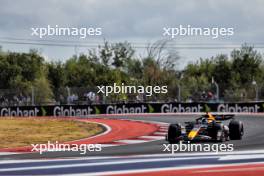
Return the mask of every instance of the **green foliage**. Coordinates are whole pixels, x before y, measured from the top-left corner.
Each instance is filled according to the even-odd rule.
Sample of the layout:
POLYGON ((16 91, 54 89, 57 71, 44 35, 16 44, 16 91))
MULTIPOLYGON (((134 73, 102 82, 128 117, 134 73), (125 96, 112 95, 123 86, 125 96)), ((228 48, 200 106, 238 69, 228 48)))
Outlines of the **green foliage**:
MULTIPOLYGON (((56 93, 58 89, 65 87, 94 87, 102 85, 112 85, 116 83, 120 85, 124 83, 128 85, 137 85, 168 86, 168 94, 164 95, 154 95, 155 99, 168 100, 173 100, 177 98, 179 85, 181 88, 182 101, 192 96, 192 99, 199 101, 202 92, 210 91, 215 93, 215 87, 211 84, 212 77, 218 83, 220 91, 220 97, 226 100, 246 100, 254 96, 254 88, 252 84, 253 79, 260 83, 264 82, 264 67, 262 55, 257 52, 253 47, 244 45, 239 49, 232 50, 230 57, 226 55, 219 55, 209 58, 201 58, 198 62, 188 64, 184 70, 180 71, 176 69, 179 58, 177 52, 166 52, 165 42, 159 43, 155 43, 149 50, 148 56, 144 58, 139 58, 134 55, 135 51, 128 42, 112 44, 105 41, 103 45, 98 47, 97 49, 89 50, 88 54, 82 54, 79 56, 74 56, 64 62, 45 62, 43 57, 36 51, 32 50, 28 53, 24 53, 6 52, 0 51, 0 89, 18 89, 29 95, 33 86, 36 91, 36 102, 49 102, 58 97, 56 93)), ((110 95, 113 100, 124 100, 128 98, 135 99, 135 95, 110 95)))
POLYGON ((50 80, 51 84, 55 90, 56 89, 57 89, 61 87, 65 87, 66 83, 66 77, 65 73, 66 73, 64 66, 65 65, 60 62, 55 63, 51 62, 52 63, 47 63, 48 73, 48 80, 50 80))
POLYGON ((41 57, 36 51, 32 50, 28 53, 13 53, 13 52, 2 55, 0 55, 0 88, 5 89, 20 88, 22 89, 26 87, 28 87, 24 85, 27 84, 33 81, 37 78, 38 78, 40 74, 42 69, 41 68, 44 64, 44 58, 41 57))
POLYGON ((203 90, 205 91, 210 90, 216 90, 211 88, 212 84, 210 82, 212 78, 218 83, 220 91, 220 98, 224 98, 226 100, 236 100, 234 101, 242 100, 246 100, 250 98, 254 97, 254 87, 252 84, 253 79, 257 81, 259 85, 263 79, 263 59, 261 54, 256 51, 253 47, 244 45, 239 49, 234 49, 231 53, 231 59, 226 55, 219 55, 215 57, 208 59, 200 59, 200 61, 194 64, 189 64, 184 71, 185 78, 184 84, 188 90, 186 94, 191 95, 195 94, 195 92, 203 90), (204 85, 203 85, 201 80, 207 80, 204 85))
POLYGON ((49 82, 47 78, 44 75, 34 80, 33 85, 35 94, 34 95, 36 104, 47 103, 53 102, 53 94, 50 83, 49 82))
POLYGON ((232 65, 232 71, 239 74, 239 77, 237 81, 239 81, 240 84, 244 85, 249 84, 251 83, 253 78, 255 77, 259 77, 261 76, 260 73, 261 73, 260 69, 260 65, 262 61, 262 57, 261 54, 257 53, 257 51, 252 47, 245 45, 244 44, 240 50, 233 50, 231 54, 232 60, 233 58, 232 65))

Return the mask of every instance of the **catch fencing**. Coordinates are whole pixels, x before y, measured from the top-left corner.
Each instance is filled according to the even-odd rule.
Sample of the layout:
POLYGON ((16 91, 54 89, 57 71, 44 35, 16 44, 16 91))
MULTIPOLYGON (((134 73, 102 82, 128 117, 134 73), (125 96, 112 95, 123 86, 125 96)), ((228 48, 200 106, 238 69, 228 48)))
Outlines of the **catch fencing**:
POLYGON ((207 103, 222 103, 245 102, 255 102, 264 101, 264 88, 258 87, 252 87, 252 89, 242 90, 244 91, 239 92, 228 90, 221 91, 217 93, 214 86, 209 89, 203 90, 177 86, 172 88, 168 87, 168 94, 154 94, 151 96, 147 96, 144 94, 113 94, 106 96, 101 93, 97 94, 98 88, 96 87, 64 87, 47 91, 39 90, 33 87, 24 90, 16 89, 0 89, 0 107, 19 106, 33 106, 56 105, 74 105, 115 104, 143 103, 175 103, 179 102, 184 103, 200 102, 207 103))

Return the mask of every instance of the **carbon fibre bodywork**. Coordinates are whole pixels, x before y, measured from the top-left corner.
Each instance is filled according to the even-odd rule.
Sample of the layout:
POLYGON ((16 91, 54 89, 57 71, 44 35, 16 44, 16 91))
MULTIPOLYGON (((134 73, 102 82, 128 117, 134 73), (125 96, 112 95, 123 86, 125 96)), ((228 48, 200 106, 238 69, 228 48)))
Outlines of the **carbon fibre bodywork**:
POLYGON ((235 120, 233 115, 214 115, 214 116, 210 114, 210 116, 202 116, 194 121, 192 122, 185 122, 185 126, 179 123, 172 124, 169 126, 168 133, 166 137, 167 141, 171 143, 176 143, 180 141, 212 141, 223 142, 231 139, 241 139, 242 136, 244 131, 243 128, 243 123, 235 120), (224 120, 231 120, 228 126, 221 122, 224 120), (232 134, 230 137, 230 126, 232 129, 232 134))

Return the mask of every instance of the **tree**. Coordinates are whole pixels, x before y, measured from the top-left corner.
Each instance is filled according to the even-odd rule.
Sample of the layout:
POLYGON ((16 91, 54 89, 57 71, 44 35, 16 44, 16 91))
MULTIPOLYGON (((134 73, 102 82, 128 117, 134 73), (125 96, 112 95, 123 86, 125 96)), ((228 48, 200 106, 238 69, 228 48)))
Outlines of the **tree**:
POLYGON ((113 60, 112 64, 115 68, 119 68, 124 67, 126 62, 133 56, 135 51, 133 50, 131 46, 128 42, 123 42, 125 43, 117 43, 112 45, 111 48, 113 51, 113 60))
POLYGON ((87 58, 89 57, 85 55, 81 55, 77 58, 72 58, 66 61, 65 66, 66 76, 67 82, 67 86, 74 87, 79 87, 94 86, 94 80, 96 79, 95 70, 93 66, 91 61, 87 58))
POLYGON ((47 63, 48 75, 48 79, 55 90, 56 89, 57 89, 65 86, 66 82, 66 78, 64 64, 63 64, 60 62, 50 62, 52 63, 47 63))
POLYGON ((238 50, 236 50, 236 49, 231 52, 231 56, 233 60, 232 65, 232 69, 235 75, 237 72, 239 75, 238 80, 235 80, 239 82, 239 85, 240 84, 245 86, 251 84, 252 80, 260 77, 261 76, 260 73, 261 73, 260 69, 260 65, 262 61, 262 56, 252 47, 245 44, 238 50))
POLYGON ((99 45, 99 56, 101 59, 101 63, 106 67, 110 66, 109 65, 109 63, 113 55, 112 49, 108 42, 106 41, 104 41, 104 45, 102 46, 99 45))
POLYGON ((38 104, 49 103, 53 101, 53 94, 50 83, 44 75, 43 75, 38 78, 34 80, 33 84, 34 88, 34 94, 35 100, 34 100, 36 104, 38 104))
POLYGON ((220 91, 220 97, 224 96, 224 92, 225 88, 227 90, 231 88, 231 83, 230 83, 232 79, 232 72, 231 63, 228 59, 227 55, 219 55, 214 58, 214 62, 215 66, 212 75, 216 82, 218 83, 220 91))
POLYGON ((168 70, 174 70, 176 65, 180 58, 177 51, 174 49, 169 46, 171 46, 168 40, 159 40, 147 46, 147 57, 145 58, 153 58, 159 66, 160 65, 162 69, 168 70))

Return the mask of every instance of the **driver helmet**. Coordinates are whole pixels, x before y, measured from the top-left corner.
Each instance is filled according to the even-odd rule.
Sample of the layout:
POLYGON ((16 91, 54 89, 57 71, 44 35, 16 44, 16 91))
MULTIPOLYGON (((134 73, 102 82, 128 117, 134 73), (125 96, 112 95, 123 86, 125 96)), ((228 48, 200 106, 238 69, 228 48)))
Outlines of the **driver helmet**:
POLYGON ((202 124, 207 124, 207 119, 206 118, 202 118, 201 121, 202 124))

